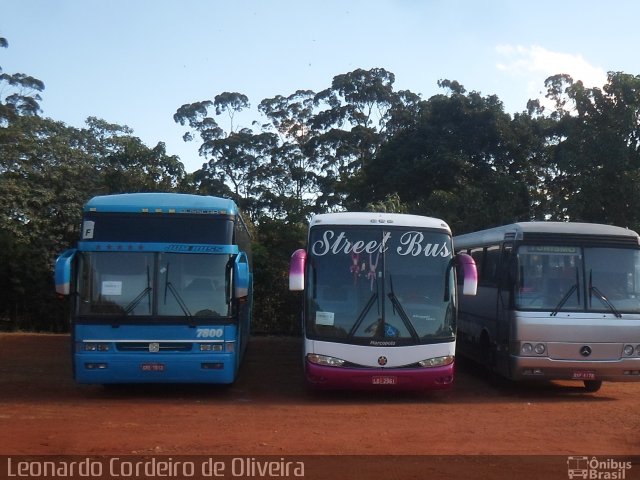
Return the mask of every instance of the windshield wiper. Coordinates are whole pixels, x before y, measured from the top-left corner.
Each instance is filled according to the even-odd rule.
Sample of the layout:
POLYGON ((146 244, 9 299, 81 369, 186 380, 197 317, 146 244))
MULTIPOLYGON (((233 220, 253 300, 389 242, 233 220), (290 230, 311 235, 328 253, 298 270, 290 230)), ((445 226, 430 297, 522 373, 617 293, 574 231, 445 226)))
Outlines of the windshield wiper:
POLYGON ((152 288, 148 286, 135 298, 125 307, 125 314, 128 315, 135 309, 145 296, 149 294, 152 290, 152 288))
POLYGON ((621 314, 602 292, 596 287, 592 283, 592 270, 590 270, 589 281, 590 305, 591 303, 591 293, 595 293, 598 298, 610 309, 614 316, 618 318, 622 318, 621 314))
POLYGON ((575 291, 577 290, 578 286, 577 284, 574 284, 561 299, 553 311, 551 312, 550 316, 556 316, 560 310, 568 300, 575 291))
POLYGON ((417 343, 419 342, 419 336, 416 331, 410 319, 401 304, 394 291, 393 282, 391 274, 389 275, 390 287, 390 291, 387 295, 392 303, 393 307, 394 315, 396 310, 397 310, 402 321, 409 332, 413 340, 417 343))
POLYGON ((152 287, 151 287, 149 267, 147 265, 147 287, 126 306, 124 310, 126 315, 128 315, 135 309, 145 296, 148 296, 149 306, 149 312, 151 312, 151 297, 150 292, 152 292, 152 287))
POLYGON ((574 292, 576 292, 577 298, 578 303, 580 303, 580 293, 579 288, 580 282, 579 284, 578 268, 575 269, 576 275, 576 282, 567 292, 561 299, 555 308, 551 313, 550 316, 556 316, 560 310, 565 304, 574 292))
POLYGON ((169 263, 167 263, 166 268, 165 285, 164 296, 164 300, 165 306, 167 299, 167 292, 170 291, 186 317, 193 317, 189 310, 186 304, 182 298, 179 293, 173 285, 169 280, 169 263))
POLYGON ((357 330, 360 326, 364 320, 364 319, 378 297, 378 293, 376 290, 371 296, 358 316, 355 323, 350 330, 347 337, 349 339, 353 338, 357 330))

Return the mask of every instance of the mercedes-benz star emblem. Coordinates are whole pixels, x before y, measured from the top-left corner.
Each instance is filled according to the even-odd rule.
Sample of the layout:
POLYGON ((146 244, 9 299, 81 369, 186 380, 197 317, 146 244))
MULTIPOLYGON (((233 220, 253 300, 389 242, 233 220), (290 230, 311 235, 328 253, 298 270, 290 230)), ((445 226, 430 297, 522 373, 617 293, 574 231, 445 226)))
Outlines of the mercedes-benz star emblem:
POLYGON ((580 354, 585 357, 588 357, 592 352, 592 348, 586 345, 580 348, 580 354))
POLYGON ((155 342, 151 342, 153 343, 149 343, 149 348, 148 346, 149 352, 156 353, 160 351, 160 347, 159 343, 155 342))
POLYGON ((381 366, 383 366, 387 364, 387 358, 384 356, 382 356, 378 358, 378 364, 381 366))

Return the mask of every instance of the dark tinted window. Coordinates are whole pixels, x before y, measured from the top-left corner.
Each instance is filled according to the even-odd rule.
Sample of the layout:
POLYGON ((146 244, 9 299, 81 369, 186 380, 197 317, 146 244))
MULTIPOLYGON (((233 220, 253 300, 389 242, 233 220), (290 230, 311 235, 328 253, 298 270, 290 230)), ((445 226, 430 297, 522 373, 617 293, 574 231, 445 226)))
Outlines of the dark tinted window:
POLYGON ((199 244, 207 244, 224 245, 231 244, 233 239, 233 220, 227 217, 200 215, 150 214, 117 214, 93 213, 85 213, 82 229, 81 240, 86 241, 137 242, 155 242, 164 243, 169 242, 199 244))

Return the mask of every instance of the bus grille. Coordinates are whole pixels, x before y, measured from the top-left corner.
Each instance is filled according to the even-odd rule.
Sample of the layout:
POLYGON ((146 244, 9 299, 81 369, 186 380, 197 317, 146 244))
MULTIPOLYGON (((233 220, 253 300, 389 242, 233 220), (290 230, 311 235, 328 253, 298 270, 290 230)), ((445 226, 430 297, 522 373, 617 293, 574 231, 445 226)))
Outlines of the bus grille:
MULTIPOLYGON (((157 342, 159 347, 158 351, 163 352, 187 352, 192 350, 192 343, 186 342, 157 342)), ((150 346, 151 342, 124 342, 122 343, 117 343, 116 347, 118 351, 129 352, 141 352, 145 351, 147 352, 151 351, 150 346)))

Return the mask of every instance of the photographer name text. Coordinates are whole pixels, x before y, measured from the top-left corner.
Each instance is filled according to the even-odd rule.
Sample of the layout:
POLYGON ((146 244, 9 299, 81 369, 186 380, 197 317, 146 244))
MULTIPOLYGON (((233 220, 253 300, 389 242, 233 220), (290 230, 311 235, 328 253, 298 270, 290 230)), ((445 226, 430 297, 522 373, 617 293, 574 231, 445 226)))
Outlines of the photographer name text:
POLYGON ((200 478, 204 477, 215 478, 249 477, 264 478, 290 478, 305 477, 305 462, 288 460, 283 457, 278 459, 266 459, 251 457, 241 457, 225 459, 208 458, 196 461, 178 460, 171 457, 161 459, 157 458, 131 459, 115 456, 110 458, 98 459, 87 458, 80 460, 38 460, 34 461, 7 459, 7 477, 12 478, 97 478, 107 475, 116 479, 139 478, 200 478))

